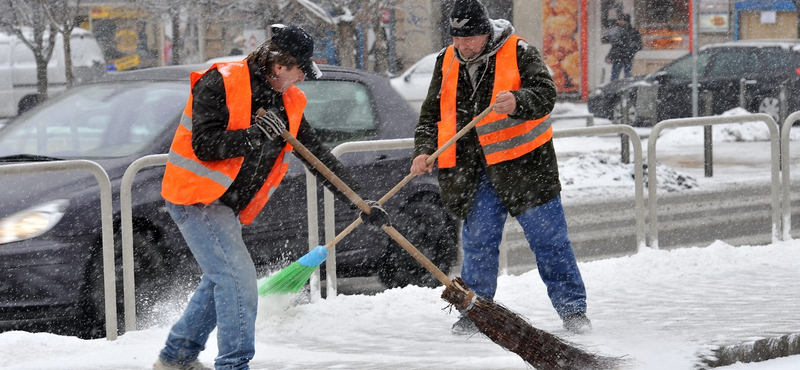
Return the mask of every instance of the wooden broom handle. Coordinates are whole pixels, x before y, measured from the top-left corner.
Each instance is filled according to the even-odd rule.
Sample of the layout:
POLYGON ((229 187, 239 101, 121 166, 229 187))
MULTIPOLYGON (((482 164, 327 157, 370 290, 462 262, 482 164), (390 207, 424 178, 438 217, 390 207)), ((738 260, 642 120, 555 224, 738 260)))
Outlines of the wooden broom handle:
POLYGON ((445 286, 450 286, 451 282, 450 278, 433 263, 399 232, 391 225, 383 225, 382 229, 399 244, 416 260, 424 267, 438 280, 445 286))
MULTIPOLYGON (((492 104, 483 111, 459 131, 426 159, 426 164, 429 165, 433 163, 438 157, 454 143, 463 136, 479 122, 485 118, 490 113, 494 106, 494 104, 492 104)), ((398 191, 412 180, 416 176, 410 173, 382 197, 378 201, 379 204, 383 204, 390 198, 395 195, 398 191)))
MULTIPOLYGON (((370 214, 370 206, 354 191, 345 183, 312 153, 290 133, 284 128, 281 133, 281 137, 285 140, 304 158, 339 190, 364 213, 370 214)), ((256 113, 260 117, 267 113, 263 108, 259 108, 256 113)))

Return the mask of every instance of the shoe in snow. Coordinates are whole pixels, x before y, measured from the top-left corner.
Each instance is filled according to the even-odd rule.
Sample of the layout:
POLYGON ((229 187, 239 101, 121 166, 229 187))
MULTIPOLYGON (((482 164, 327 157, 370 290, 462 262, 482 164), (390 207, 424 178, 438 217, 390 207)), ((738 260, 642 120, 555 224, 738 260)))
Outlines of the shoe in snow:
POLYGON ((470 320, 468 316, 464 315, 465 316, 461 316, 457 322, 453 324, 452 329, 452 333, 455 335, 473 335, 479 332, 479 331, 475 324, 470 320))
POLYGON ((213 369, 203 366, 199 361, 195 360, 191 362, 183 364, 171 364, 159 357, 159 358, 153 366, 153 370, 211 370, 213 369))
POLYGON ((592 331, 592 327, 591 322, 587 316, 583 313, 577 313, 568 316, 563 319, 563 327, 568 331, 574 334, 587 334, 592 331))

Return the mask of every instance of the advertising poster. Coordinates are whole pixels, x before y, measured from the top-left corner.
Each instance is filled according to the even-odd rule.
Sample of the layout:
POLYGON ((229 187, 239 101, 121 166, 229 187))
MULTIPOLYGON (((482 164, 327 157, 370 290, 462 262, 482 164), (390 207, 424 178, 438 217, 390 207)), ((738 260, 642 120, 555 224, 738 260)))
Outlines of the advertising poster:
POLYGON ((579 93, 581 85, 581 57, 579 45, 580 38, 579 29, 579 0, 566 0, 554 1, 546 0, 542 2, 543 26, 543 48, 542 53, 546 64, 551 68, 558 93, 579 93))

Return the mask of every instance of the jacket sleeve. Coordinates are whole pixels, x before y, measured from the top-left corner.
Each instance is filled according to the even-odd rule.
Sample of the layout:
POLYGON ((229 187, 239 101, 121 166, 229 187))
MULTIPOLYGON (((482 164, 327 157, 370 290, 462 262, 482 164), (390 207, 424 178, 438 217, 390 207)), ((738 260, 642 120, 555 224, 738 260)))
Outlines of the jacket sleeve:
POLYGON ((229 112, 226 103, 225 90, 222 75, 216 70, 210 70, 199 79, 192 90, 193 97, 192 110, 192 146, 195 153, 200 160, 207 161, 212 161, 244 156, 249 151, 256 150, 259 142, 263 141, 261 132, 246 130, 227 130, 229 112))
MULTIPOLYGON (((329 169, 355 192, 359 193, 361 189, 360 184, 352 177, 350 173, 344 166, 319 139, 314 130, 303 116, 297 135, 297 140, 302 144, 329 169)), ((338 199, 354 209, 355 207, 346 196, 318 171, 301 155, 295 150, 293 152, 296 157, 301 160, 304 164, 324 186, 331 190, 338 199)))
POLYGON ((440 120, 440 93, 442 82, 442 67, 445 49, 443 49, 437 58, 426 98, 422 105, 419 120, 415 129, 414 148, 413 157, 423 154, 432 154, 438 149, 438 126, 437 124, 440 120))
POLYGON ((509 117, 529 120, 537 119, 543 117, 551 112, 555 104, 557 96, 555 85, 539 52, 535 46, 527 44, 525 41, 519 40, 517 47, 517 57, 521 80, 521 89, 513 93, 517 102, 517 110, 509 117))

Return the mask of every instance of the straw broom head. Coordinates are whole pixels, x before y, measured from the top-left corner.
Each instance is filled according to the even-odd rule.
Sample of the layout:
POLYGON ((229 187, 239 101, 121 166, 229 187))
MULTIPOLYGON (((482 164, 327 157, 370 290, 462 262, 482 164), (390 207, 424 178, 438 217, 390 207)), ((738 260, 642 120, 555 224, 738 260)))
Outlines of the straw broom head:
POLYGON ((551 334, 532 326, 522 317, 496 302, 478 296, 470 290, 462 279, 458 277, 443 291, 442 298, 453 305, 460 311, 465 312, 478 329, 491 340, 505 349, 518 355, 526 362, 537 369, 544 370, 562 370, 617 369, 623 363, 620 358, 602 356, 588 352, 551 334))

